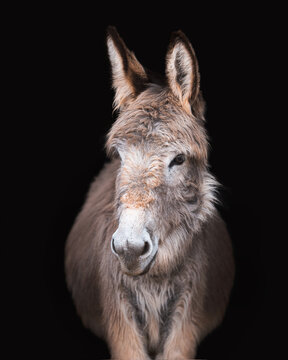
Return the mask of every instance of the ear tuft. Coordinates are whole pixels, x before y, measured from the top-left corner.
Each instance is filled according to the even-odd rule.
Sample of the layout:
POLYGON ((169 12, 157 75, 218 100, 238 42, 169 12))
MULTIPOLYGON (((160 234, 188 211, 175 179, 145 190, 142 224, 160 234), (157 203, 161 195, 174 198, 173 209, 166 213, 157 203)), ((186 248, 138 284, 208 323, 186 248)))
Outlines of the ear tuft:
POLYGON ((166 58, 166 74, 169 86, 173 93, 181 102, 184 108, 190 109, 190 103, 192 106, 199 93, 200 83, 200 78, 197 59, 191 44, 183 32, 179 30, 179 31, 172 33, 171 39, 170 41, 166 58))
POLYGON ((114 102, 115 108, 119 108, 131 98, 138 95, 145 88, 147 81, 147 75, 142 65, 138 61, 135 56, 134 53, 129 50, 122 39, 119 35, 115 27, 109 26, 107 29, 107 43, 108 53, 112 69, 112 84, 115 91, 115 97, 114 102))

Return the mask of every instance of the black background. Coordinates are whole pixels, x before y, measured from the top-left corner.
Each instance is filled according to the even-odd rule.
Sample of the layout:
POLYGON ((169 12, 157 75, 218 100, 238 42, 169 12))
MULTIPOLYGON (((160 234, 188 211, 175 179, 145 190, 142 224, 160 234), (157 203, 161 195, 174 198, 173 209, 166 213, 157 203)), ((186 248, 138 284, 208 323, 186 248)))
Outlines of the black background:
POLYGON ((105 40, 107 25, 115 25, 129 48, 133 50, 141 63, 155 71, 164 72, 166 51, 172 31, 182 29, 191 41, 198 57, 201 76, 201 87, 207 103, 207 125, 211 147, 210 158, 211 170, 223 186, 221 190, 222 205, 220 209, 232 237, 236 262, 236 276, 230 304, 224 323, 203 341, 199 348, 198 358, 213 359, 274 358, 281 348, 280 336, 284 313, 279 300, 282 296, 282 291, 276 280, 280 274, 277 267, 281 250, 279 239, 271 233, 273 216, 278 212, 273 200, 280 192, 280 186, 275 179, 278 142, 274 131, 279 129, 279 118, 274 115, 278 105, 271 97, 277 90, 272 83, 276 72, 277 44, 280 34, 278 12, 268 6, 254 9, 235 6, 231 8, 208 5, 196 9, 192 2, 190 8, 152 9, 146 4, 135 3, 133 9, 127 8, 115 9, 112 3, 105 7, 21 8, 10 9, 4 31, 7 65, 4 69, 8 79, 3 100, 8 109, 3 124, 8 126, 3 133, 5 176, 9 183, 3 189, 3 199, 8 200, 3 217, 5 224, 2 278, 7 288, 3 294, 5 304, 2 308, 6 336, 4 340, 10 354, 17 352, 41 359, 57 355, 61 358, 94 359, 109 358, 109 353, 104 343, 82 327, 66 288, 63 267, 64 243, 75 218, 81 207, 89 184, 107 160, 104 151, 105 135, 115 119, 112 110, 113 93, 105 40))

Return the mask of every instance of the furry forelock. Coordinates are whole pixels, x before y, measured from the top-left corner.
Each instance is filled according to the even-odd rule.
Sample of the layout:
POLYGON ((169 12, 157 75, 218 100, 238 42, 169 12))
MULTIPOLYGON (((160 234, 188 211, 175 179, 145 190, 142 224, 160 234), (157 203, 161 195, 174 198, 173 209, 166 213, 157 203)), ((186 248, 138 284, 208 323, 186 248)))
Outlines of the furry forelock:
POLYGON ((152 142, 162 148, 169 147, 195 158, 206 164, 208 144, 206 132, 204 128, 204 113, 195 108, 195 115, 187 113, 173 94, 167 88, 154 84, 152 84, 135 99, 130 101, 120 112, 118 118, 112 127, 107 137, 106 148, 109 155, 113 154, 117 148, 125 143, 133 145, 143 142, 152 142))

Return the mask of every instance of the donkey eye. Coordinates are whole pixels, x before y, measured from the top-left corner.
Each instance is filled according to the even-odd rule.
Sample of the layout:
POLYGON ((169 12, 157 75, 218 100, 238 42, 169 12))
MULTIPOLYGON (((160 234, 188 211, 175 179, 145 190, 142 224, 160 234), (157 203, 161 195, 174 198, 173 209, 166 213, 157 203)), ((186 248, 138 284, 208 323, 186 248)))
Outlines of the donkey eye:
POLYGON ((183 154, 178 154, 171 162, 169 166, 170 167, 171 167, 175 165, 182 165, 180 164, 184 163, 185 159, 185 155, 183 154))

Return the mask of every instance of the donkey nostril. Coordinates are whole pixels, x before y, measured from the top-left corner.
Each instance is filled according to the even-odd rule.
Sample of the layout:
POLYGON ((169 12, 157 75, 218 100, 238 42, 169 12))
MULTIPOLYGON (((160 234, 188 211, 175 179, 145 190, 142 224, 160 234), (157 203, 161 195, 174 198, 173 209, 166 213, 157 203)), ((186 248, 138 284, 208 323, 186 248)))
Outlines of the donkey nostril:
POLYGON ((117 253, 114 243, 114 239, 113 237, 111 242, 112 248, 112 249, 117 255, 117 253))
POLYGON ((145 255, 150 250, 150 246, 148 242, 146 241, 145 241, 143 249, 141 255, 145 255))
POLYGON ((112 237, 111 242, 111 249, 113 253, 121 257, 125 256, 132 257, 137 257, 142 256, 146 254, 150 251, 150 246, 149 242, 145 241, 144 243, 139 244, 126 241, 125 246, 117 243, 117 241, 115 241, 114 237, 112 237))

